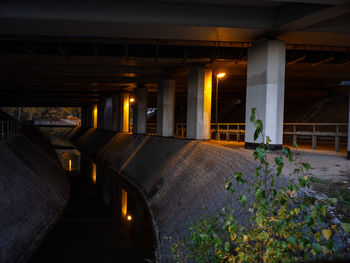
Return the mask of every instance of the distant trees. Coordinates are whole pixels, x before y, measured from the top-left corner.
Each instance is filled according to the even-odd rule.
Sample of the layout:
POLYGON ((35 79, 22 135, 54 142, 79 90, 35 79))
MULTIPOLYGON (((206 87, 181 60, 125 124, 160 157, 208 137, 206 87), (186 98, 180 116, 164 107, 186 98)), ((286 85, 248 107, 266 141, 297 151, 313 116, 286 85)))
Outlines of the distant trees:
POLYGON ((57 120, 69 117, 75 117, 80 118, 81 110, 79 107, 1 107, 1 111, 2 110, 13 117, 18 120, 36 120, 40 119, 51 120, 57 120))

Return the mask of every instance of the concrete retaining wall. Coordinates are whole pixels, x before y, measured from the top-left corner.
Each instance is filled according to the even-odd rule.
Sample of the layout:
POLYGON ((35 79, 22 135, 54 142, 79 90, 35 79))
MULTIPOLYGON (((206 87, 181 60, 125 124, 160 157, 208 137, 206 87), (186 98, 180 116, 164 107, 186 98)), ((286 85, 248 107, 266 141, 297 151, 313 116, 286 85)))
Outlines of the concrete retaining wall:
POLYGON ((11 262, 24 262, 28 259, 50 228, 58 219, 65 207, 69 197, 69 185, 66 177, 53 151, 43 135, 38 132, 34 133, 25 128, 24 131, 29 137, 21 135, 6 143, 0 143, 0 258, 0 263, 11 262))
MULTIPOLYGON (((83 135, 75 140, 75 144, 94 159, 115 171, 121 173, 139 187, 147 200, 153 218, 157 241, 157 252, 158 262, 172 262, 169 242, 164 238, 169 235, 175 240, 182 237, 188 233, 188 225, 204 214, 211 214, 225 206, 235 206, 236 202, 229 192, 225 190, 225 179, 231 177, 236 170, 251 175, 251 181, 255 176, 255 165, 251 160, 251 151, 241 151, 211 144, 207 142, 203 142, 151 136, 135 135, 90 129, 83 135), (202 208, 208 207, 207 212, 202 208)), ((237 196, 247 190, 240 186, 237 196)), ((236 214, 241 220, 242 215, 236 214)))

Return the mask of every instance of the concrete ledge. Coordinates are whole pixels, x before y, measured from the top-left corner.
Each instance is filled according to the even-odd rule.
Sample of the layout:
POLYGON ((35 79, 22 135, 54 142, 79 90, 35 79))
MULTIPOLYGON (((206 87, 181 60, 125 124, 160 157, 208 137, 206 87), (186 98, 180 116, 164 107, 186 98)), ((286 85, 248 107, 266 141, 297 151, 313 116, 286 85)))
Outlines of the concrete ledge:
MULTIPOLYGON (((260 143, 255 143, 245 142, 245 149, 251 149, 255 150, 259 145, 260 147, 260 143)), ((282 150, 282 145, 278 144, 270 144, 269 146, 269 150, 274 151, 278 150, 282 150)), ((267 148, 266 145, 265 148, 267 148)))

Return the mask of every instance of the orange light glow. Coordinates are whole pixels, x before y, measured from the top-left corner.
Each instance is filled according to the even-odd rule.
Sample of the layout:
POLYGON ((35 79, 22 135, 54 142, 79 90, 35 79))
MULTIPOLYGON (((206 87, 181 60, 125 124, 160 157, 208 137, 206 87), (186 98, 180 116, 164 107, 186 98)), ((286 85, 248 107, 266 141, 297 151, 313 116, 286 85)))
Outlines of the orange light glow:
POLYGON ((124 218, 127 217, 127 192, 123 189, 122 188, 121 199, 121 209, 122 215, 124 218))
POLYGON ((128 221, 131 221, 132 220, 132 216, 130 215, 128 215, 127 218, 128 221))
POLYGON ((97 164, 93 163, 93 165, 92 169, 93 167, 92 172, 92 183, 95 184, 96 184, 96 165, 97 164))
POLYGON ((123 125, 122 130, 124 132, 129 132, 129 104, 130 98, 128 93, 124 93, 123 102, 123 114, 122 121, 123 125))
POLYGON ((97 128, 97 123, 98 113, 98 109, 97 105, 94 105, 93 112, 93 128, 97 128))
POLYGON ((225 73, 218 73, 217 76, 219 78, 221 78, 225 76, 227 74, 225 73))
POLYGON ((135 99, 134 98, 130 98, 130 101, 131 103, 135 101, 135 99))
POLYGON ((68 170, 71 171, 72 171, 72 160, 69 160, 69 165, 68 170))

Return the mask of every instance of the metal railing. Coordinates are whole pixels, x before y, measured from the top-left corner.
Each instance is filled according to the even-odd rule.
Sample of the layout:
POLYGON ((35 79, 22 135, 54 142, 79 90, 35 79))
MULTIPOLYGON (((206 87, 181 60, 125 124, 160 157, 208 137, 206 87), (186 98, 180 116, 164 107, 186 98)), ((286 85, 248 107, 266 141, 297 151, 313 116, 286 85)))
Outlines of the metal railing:
POLYGON ((1 143, 6 142, 14 138, 18 133, 21 127, 20 122, 19 122, 15 120, 0 120, 0 135, 1 139, 0 141, 1 143))
POLYGON ((340 148, 340 139, 348 137, 347 131, 348 123, 284 123, 284 129, 283 134, 287 136, 292 136, 293 140, 293 143, 297 143, 297 139, 299 138, 303 139, 307 138, 311 138, 312 142, 312 149, 317 149, 317 142, 318 138, 328 141, 334 140, 335 151, 339 152, 340 148))
MULTIPOLYGON (((328 141, 334 142, 335 151, 340 151, 340 140, 348 137, 347 131, 348 125, 347 123, 283 123, 283 135, 286 137, 292 137, 293 143, 297 143, 299 139, 311 139, 312 149, 317 149, 317 140, 328 141)), ((235 141, 239 142, 244 141, 245 131, 245 123, 218 123, 218 140, 235 141)), ((174 137, 181 138, 186 138, 187 123, 176 123, 175 128, 174 137)), ((147 135, 156 135, 156 123, 147 123, 147 135)), ((211 124, 210 134, 211 138, 215 138, 216 128, 215 130, 216 123, 211 124)))

